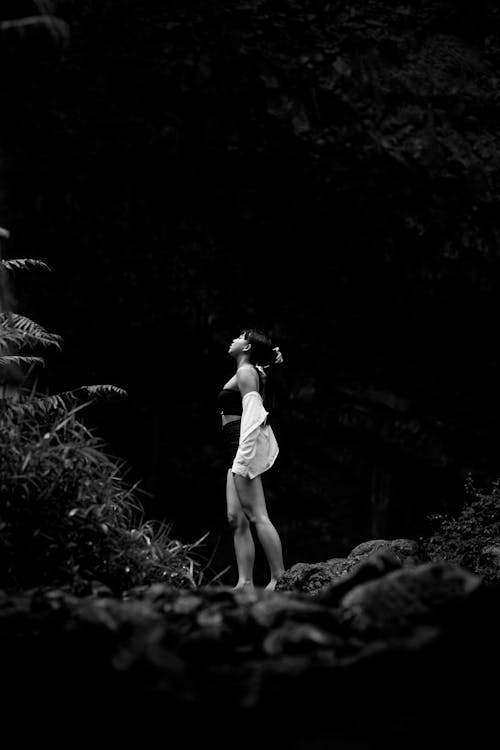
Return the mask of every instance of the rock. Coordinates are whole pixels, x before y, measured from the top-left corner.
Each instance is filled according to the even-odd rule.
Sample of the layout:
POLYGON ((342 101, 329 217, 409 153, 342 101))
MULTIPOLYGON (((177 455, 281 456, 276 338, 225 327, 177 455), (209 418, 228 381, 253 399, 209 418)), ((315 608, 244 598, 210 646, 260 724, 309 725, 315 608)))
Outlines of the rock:
POLYGON ((279 593, 274 593, 274 595, 267 596, 256 602, 249 608, 249 612, 254 621, 261 627, 266 630, 279 626, 287 620, 293 619, 297 621, 306 622, 317 622, 317 617, 324 613, 324 608, 308 599, 304 600, 286 597, 279 593))
POLYGON ((383 572, 387 569, 389 556, 397 563, 404 566, 417 564, 421 562, 418 543, 414 540, 406 539, 387 540, 379 539, 364 542, 356 547, 344 558, 332 558, 324 562, 310 564, 306 563, 297 563, 287 570, 279 580, 276 587, 276 591, 297 591, 313 595, 334 584, 341 578, 345 577, 364 560, 371 556, 383 551, 387 552, 385 560, 386 567, 383 572))
POLYGON ((329 585, 323 588, 320 592, 316 592, 315 599, 334 607, 346 593, 346 592, 355 587, 370 580, 377 579, 401 567, 401 562, 390 548, 382 548, 377 551, 373 552, 360 562, 354 557, 355 563, 350 572, 335 580, 329 585))
POLYGON ((319 628, 311 624, 304 623, 300 624, 293 623, 289 623, 269 632, 263 642, 263 649, 265 653, 272 655, 276 655, 284 653, 305 652, 318 648, 327 648, 331 649, 339 646, 342 642, 339 637, 325 630, 319 628))
POLYGON ((175 602, 173 606, 173 611, 177 614, 189 614, 201 608, 203 601, 201 597, 189 594, 184 595, 186 596, 179 596, 175 602))
POLYGON ((364 557, 382 549, 390 549, 400 560, 403 564, 406 563, 415 564, 413 563, 420 560, 420 551, 418 543, 414 540, 408 539, 400 539, 390 540, 378 539, 364 542, 355 547, 348 555, 348 559, 364 557))
POLYGON ((169 601, 177 596, 179 589, 171 585, 164 583, 156 583, 152 584, 144 584, 133 587, 127 591, 122 596, 123 599, 141 600, 144 599, 153 602, 160 600, 163 601, 169 601))
MULTIPOLYGON (((387 743, 387 731, 403 726, 419 727, 425 715, 428 731, 443 711, 443 727, 448 731, 448 718, 458 699, 461 713, 468 708, 467 686, 472 686, 476 708, 482 711, 486 700, 495 696, 480 678, 483 663, 495 674, 500 664, 497 633, 499 627, 500 589, 481 587, 481 579, 451 563, 430 563, 404 567, 389 548, 370 549, 370 554, 326 592, 312 598, 309 594, 256 590, 252 592, 208 587, 173 591, 155 586, 138 592, 137 600, 90 596, 79 600, 58 590, 36 592, 14 598, 10 607, 0 594, 0 656, 9 687, 10 706, 42 706, 46 712, 55 705, 69 711, 88 700, 106 705, 113 715, 126 716, 153 710, 156 717, 148 731, 158 731, 158 741, 168 723, 169 732, 199 731, 197 746, 203 742, 221 705, 228 748, 236 730, 244 725, 247 739, 250 726, 256 729, 247 748, 254 747, 262 722, 277 728, 276 745, 293 748, 298 726, 308 736, 320 728, 325 735, 325 747, 336 747, 338 736, 361 724, 371 734, 376 726, 381 747, 412 746, 402 730, 395 742, 387 743)), ((415 747, 425 746, 423 730, 415 747)), ((214 742, 221 728, 214 726, 214 742)), ((130 731, 129 723, 123 723, 125 733, 130 731)))
POLYGON ((340 601, 338 612, 342 620, 348 624, 355 634, 373 637, 389 637, 403 634, 421 625, 430 625, 443 622, 451 613, 455 613, 464 600, 480 587, 482 579, 457 565, 445 562, 431 562, 411 568, 404 568, 391 572, 380 578, 363 583, 350 589, 340 601))
POLYGON ((339 559, 336 559, 325 562, 311 564, 305 563, 298 563, 294 565, 282 575, 277 584, 276 591, 282 592, 287 591, 307 593, 310 594, 315 593, 334 581, 347 572, 356 564, 356 560, 339 559))

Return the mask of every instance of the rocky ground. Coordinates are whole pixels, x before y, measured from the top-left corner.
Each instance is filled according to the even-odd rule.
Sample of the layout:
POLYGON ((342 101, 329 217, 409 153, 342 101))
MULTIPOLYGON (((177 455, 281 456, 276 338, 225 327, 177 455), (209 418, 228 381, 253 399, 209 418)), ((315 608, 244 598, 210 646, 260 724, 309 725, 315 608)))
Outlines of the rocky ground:
POLYGON ((327 748, 427 747, 476 741, 494 725, 494 695, 487 678, 496 675, 499 665, 500 590, 454 564, 420 561, 411 540, 373 541, 357 547, 344 561, 330 560, 322 564, 293 566, 280 581, 279 590, 234 591, 226 586, 183 591, 160 584, 136 588, 119 599, 97 583, 90 595, 79 597, 60 589, 38 589, 16 594, 3 593, 0 602, 1 654, 6 716, 22 718, 20 732, 48 738, 57 745, 69 742, 61 727, 68 722, 77 736, 121 741, 133 738, 166 742, 177 733, 184 744, 215 743, 220 747, 265 745, 290 748, 327 748))

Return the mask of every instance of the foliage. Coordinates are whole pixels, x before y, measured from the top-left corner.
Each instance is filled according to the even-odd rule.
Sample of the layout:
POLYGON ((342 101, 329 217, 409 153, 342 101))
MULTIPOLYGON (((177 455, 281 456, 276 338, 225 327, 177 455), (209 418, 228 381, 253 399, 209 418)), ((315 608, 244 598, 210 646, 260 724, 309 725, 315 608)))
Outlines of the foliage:
MULTIPOLYGON (((122 473, 123 463, 113 460, 103 450, 103 445, 75 415, 98 397, 125 397, 125 390, 112 385, 85 386, 53 395, 43 395, 18 384, 9 390, 9 381, 4 378, 0 408, 0 585, 9 588, 24 588, 40 585, 63 585, 79 591, 97 580, 118 592, 137 585, 156 582, 166 582, 175 586, 194 587, 203 581, 205 571, 199 549, 204 537, 191 544, 184 544, 171 537, 169 525, 146 520, 137 496, 138 486, 126 484, 122 473)), ((0 354, 15 346, 53 345, 60 348, 60 338, 24 316, 6 311, 0 313, 0 354)), ((16 365, 44 362, 43 358, 8 355, 0 357, 0 372, 16 365)), ((0 261, 0 270, 27 269, 34 266, 48 268, 44 263, 31 259, 0 261)))
POLYGON ((199 548, 202 540, 186 545, 172 538, 168 525, 141 520, 141 507, 137 498, 137 485, 129 487, 123 477, 121 464, 105 454, 99 441, 76 417, 77 408, 70 410, 59 404, 43 422, 39 416, 2 401, 0 407, 0 587, 27 588, 39 585, 65 585, 77 590, 97 579, 117 593, 135 585, 157 582, 192 588, 199 584, 203 576, 199 548))
MULTIPOLYGON (((60 350, 62 339, 60 335, 49 332, 43 327, 29 318, 9 310, 0 311, 0 381, 3 396, 11 395, 10 408, 26 411, 33 415, 39 412, 45 414, 48 410, 73 406, 84 397, 122 397, 127 395, 126 391, 113 385, 98 385, 84 386, 54 395, 37 395, 33 392, 26 398, 19 400, 22 393, 26 393, 26 385, 21 387, 21 383, 25 384, 26 378, 17 372, 17 377, 13 377, 13 368, 19 369, 21 365, 45 364, 43 357, 21 355, 12 352, 13 347, 17 348, 28 347, 33 348, 38 345, 45 347, 55 346, 60 350), (8 385, 12 385, 13 380, 17 386, 9 391, 8 385)), ((38 268, 50 271, 49 265, 37 259, 26 258, 20 259, 0 260, 0 269, 1 273, 38 268)))
POLYGON ((500 545, 500 479, 492 483, 492 489, 488 492, 478 490, 469 477, 466 487, 470 499, 455 517, 448 515, 435 515, 430 518, 437 528, 430 537, 421 540, 424 552, 433 560, 443 560, 453 561, 481 575, 487 580, 498 580, 499 567, 492 562, 484 552, 489 545, 500 545))
MULTIPOLYGON (((5 260, 0 252, 0 272, 3 282, 0 310, 0 378, 1 394, 4 398, 8 396, 18 398, 18 387, 27 380, 22 371, 23 364, 32 366, 36 364, 44 365, 45 361, 42 357, 19 354, 18 349, 24 347, 34 348, 38 345, 46 348, 52 346, 61 349, 61 336, 46 331, 43 327, 27 317, 11 311, 13 300, 10 292, 9 275, 13 272, 20 270, 27 270, 40 269, 51 271, 49 267, 41 260, 28 258, 5 260)), ((0 237, 3 241, 9 239, 10 233, 1 227, 0 237)), ((32 397, 31 401, 38 401, 32 397)))

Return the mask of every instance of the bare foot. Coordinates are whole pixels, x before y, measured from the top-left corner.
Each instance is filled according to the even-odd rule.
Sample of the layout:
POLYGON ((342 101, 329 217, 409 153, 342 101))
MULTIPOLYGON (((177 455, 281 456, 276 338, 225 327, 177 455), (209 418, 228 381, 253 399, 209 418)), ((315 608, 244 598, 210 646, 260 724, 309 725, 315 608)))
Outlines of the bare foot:
POLYGON ((267 585, 266 584, 265 590, 275 590, 277 583, 277 579, 271 578, 271 579, 267 585))
POLYGON ((244 589, 246 590, 250 590, 250 591, 254 590, 254 586, 253 581, 238 581, 237 585, 232 588, 231 590, 235 591, 244 589))

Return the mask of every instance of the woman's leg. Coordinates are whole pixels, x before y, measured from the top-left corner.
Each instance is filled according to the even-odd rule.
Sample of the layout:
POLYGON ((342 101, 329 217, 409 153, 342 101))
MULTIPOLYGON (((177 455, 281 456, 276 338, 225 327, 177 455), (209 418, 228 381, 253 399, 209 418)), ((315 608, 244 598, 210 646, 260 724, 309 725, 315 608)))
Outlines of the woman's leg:
POLYGON ((239 475, 234 475, 234 481, 241 506, 251 523, 255 525, 256 531, 265 553, 270 569, 270 581, 266 588, 274 589, 278 579, 284 572, 281 541, 279 536, 268 515, 262 483, 260 475, 251 480, 239 475))
POLYGON ((234 482, 233 474, 229 468, 227 475, 226 492, 228 521, 234 532, 234 546, 238 569, 238 584, 233 588, 253 587, 253 571, 255 555, 255 547, 249 522, 240 503, 234 482))

